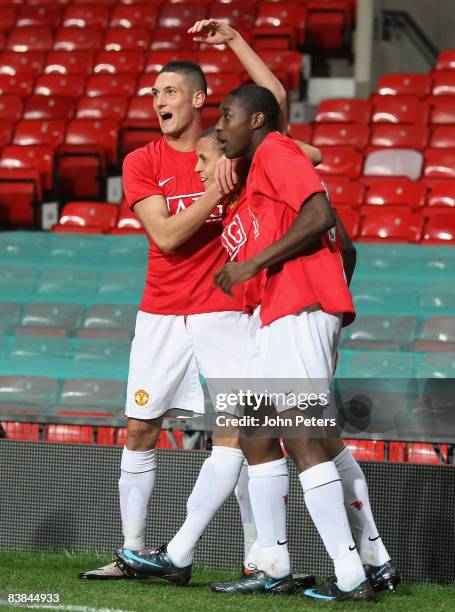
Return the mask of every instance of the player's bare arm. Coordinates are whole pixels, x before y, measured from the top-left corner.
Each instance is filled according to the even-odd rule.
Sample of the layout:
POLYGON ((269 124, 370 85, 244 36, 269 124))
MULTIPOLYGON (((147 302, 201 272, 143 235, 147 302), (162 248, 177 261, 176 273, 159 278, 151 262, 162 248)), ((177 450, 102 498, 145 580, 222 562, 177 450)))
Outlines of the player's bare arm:
POLYGON ((140 201, 133 207, 148 234, 161 251, 168 253, 179 247, 198 231, 216 207, 223 199, 225 195, 215 184, 207 188, 206 192, 191 206, 175 215, 170 215, 164 197, 160 195, 151 196, 140 201))
POLYGON ((276 242, 259 253, 253 258, 242 263, 228 263, 215 273, 214 280, 215 286, 219 286, 226 294, 232 295, 231 288, 236 285, 246 281, 253 277, 263 269, 275 265, 280 264, 302 254, 302 252, 309 247, 331 228, 335 226, 336 220, 329 202, 325 194, 317 193, 310 197, 305 203, 290 229, 276 242))
POLYGON ((357 254, 355 246, 348 234, 340 218, 335 209, 333 210, 336 220, 336 230, 341 238, 341 244, 343 264, 346 276, 348 286, 350 285, 356 264, 357 254))
POLYGON ((300 140, 293 139, 295 142, 309 159, 312 163, 314 167, 316 167, 321 164, 323 159, 322 152, 318 148, 311 145, 300 140))

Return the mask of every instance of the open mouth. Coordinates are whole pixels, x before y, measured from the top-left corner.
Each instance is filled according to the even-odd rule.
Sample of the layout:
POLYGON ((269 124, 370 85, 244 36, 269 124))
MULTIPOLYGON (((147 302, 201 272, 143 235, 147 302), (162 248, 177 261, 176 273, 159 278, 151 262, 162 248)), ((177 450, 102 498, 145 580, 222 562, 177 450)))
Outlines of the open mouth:
POLYGON ((172 113, 166 112, 162 112, 164 113, 160 113, 160 117, 163 122, 166 122, 172 119, 172 113))
POLYGON ((201 175, 200 177, 201 181, 201 182, 205 183, 207 181, 207 177, 201 175))

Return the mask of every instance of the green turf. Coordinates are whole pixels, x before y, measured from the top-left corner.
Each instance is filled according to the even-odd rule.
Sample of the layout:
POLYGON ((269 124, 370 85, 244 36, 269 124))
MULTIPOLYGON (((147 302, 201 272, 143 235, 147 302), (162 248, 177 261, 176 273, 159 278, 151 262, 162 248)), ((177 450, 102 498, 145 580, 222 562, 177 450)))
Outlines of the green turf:
MULTIPOLYGON (((7 593, 57 593, 61 596, 59 605, 134 611, 172 612, 239 611, 239 605, 253 611, 265 612, 283 610, 289 611, 330 606, 330 609, 389 611, 415 611, 453 612, 455 608, 455 586, 446 587, 429 585, 403 585, 395 595, 381 594, 377 605, 367 604, 360 605, 304 602, 299 596, 280 596, 258 595, 252 596, 232 595, 228 596, 212 593, 209 588, 211 582, 236 577, 236 572, 219 572, 196 569, 189 587, 181 588, 151 578, 147 582, 127 581, 94 582, 78 580, 78 572, 97 567, 110 561, 109 557, 98 557, 93 555, 39 554, 1 551, 0 556, 0 600, 7 600, 7 593)), ((0 605, 0 609, 13 609, 5 605, 0 605)))

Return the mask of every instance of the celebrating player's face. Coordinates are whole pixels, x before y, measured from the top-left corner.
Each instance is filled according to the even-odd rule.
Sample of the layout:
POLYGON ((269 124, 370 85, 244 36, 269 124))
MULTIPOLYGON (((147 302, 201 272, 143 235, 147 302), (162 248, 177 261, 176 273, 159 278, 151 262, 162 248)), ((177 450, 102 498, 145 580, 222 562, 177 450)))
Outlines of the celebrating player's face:
POLYGON ((163 134, 177 136, 184 132, 191 124, 195 117, 194 99, 195 95, 184 76, 180 74, 171 72, 165 72, 158 75, 152 90, 153 96, 153 106, 159 120, 161 130, 163 134))
POLYGON ((230 159, 245 156, 250 145, 252 133, 250 125, 250 118, 247 112, 235 97, 227 96, 223 101, 220 107, 220 118, 216 126, 218 137, 223 151, 226 157, 230 159))
POLYGON ((197 162, 195 170, 199 175, 202 181, 208 186, 213 182, 215 173, 216 163, 222 153, 221 149, 214 135, 202 137, 200 138, 196 145, 197 162))

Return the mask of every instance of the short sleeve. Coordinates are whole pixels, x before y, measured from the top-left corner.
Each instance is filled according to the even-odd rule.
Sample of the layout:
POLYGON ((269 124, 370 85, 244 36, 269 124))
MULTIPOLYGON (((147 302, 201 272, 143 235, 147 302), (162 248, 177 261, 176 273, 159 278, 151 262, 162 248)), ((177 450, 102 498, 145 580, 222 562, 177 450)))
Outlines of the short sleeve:
POLYGON ((298 213, 306 200, 316 193, 325 192, 325 189, 311 162, 290 139, 288 143, 284 138, 282 140, 265 142, 262 150, 258 148, 259 158, 254 160, 257 174, 256 190, 275 201, 283 202, 298 213))
POLYGON ((138 202, 148 197, 155 195, 163 195, 163 191, 157 182, 157 172, 153 169, 153 164, 145 148, 140 148, 127 155, 123 163, 123 187, 126 199, 131 208, 138 202))

